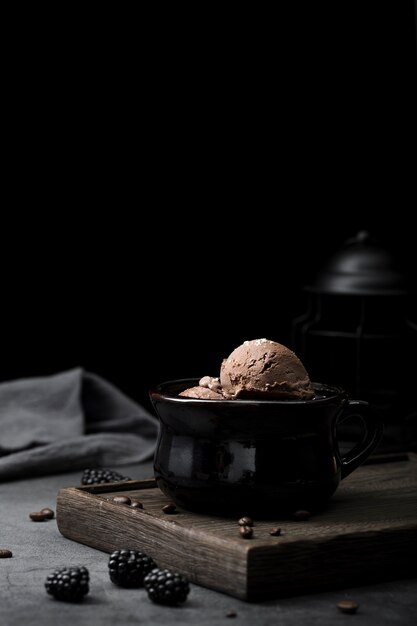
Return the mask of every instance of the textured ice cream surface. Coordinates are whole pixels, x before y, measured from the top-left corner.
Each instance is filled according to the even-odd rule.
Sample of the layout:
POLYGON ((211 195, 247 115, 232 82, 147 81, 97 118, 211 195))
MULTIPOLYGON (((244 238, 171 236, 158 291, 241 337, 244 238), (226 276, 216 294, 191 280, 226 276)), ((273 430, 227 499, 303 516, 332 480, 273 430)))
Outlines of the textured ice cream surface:
POLYGON ((220 378, 216 377, 205 376, 200 379, 199 384, 200 387, 205 387, 213 390, 221 392, 221 387, 220 378))
POLYGON ((223 362, 221 366, 220 379, 223 395, 227 399, 248 399, 253 398, 274 399, 274 398, 307 400, 313 398, 314 392, 307 372, 299 358, 285 345, 263 338, 244 342, 234 350, 223 362))
POLYGON ((192 387, 187 389, 183 391, 179 394, 181 396, 202 399, 223 399, 220 382, 219 378, 212 377, 208 376, 204 376, 204 377, 200 379, 198 386, 192 387))
POLYGON ((222 394, 214 391, 208 388, 199 386, 195 386, 182 391, 179 395, 183 397, 195 398, 200 399, 209 399, 222 400, 224 399, 222 394))

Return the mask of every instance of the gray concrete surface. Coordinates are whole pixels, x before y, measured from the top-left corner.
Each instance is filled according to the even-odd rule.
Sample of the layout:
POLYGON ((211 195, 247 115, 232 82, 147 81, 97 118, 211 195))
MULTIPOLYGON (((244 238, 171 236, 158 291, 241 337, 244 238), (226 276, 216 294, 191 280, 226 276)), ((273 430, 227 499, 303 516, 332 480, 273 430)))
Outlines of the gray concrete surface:
MULTIPOLYGON (((159 606, 150 602, 144 589, 132 590, 119 588, 110 582, 107 571, 108 555, 64 538, 58 531, 55 520, 39 523, 29 520, 29 513, 47 506, 55 510, 57 493, 60 488, 80 484, 81 472, 16 481, 0 484, 0 548, 11 549, 14 555, 12 559, 0 559, 0 626, 18 626, 36 623, 45 626, 96 626, 142 624, 155 626, 170 625, 176 622, 182 625, 228 624, 264 626, 268 625, 293 626, 307 625, 336 626, 353 622, 356 626, 417 625, 417 579, 397 581, 378 585, 258 603, 248 603, 193 585, 187 602, 183 607, 173 608, 159 606), (83 603, 75 605, 56 601, 45 593, 44 584, 47 574, 55 568, 64 565, 86 565, 91 573, 90 593, 83 603), (352 599, 359 603, 359 612, 354 615, 341 614, 335 606, 337 601, 345 598, 352 599), (233 609, 238 615, 234 618, 226 617, 227 612, 233 609)), ((136 479, 146 478, 152 475, 151 463, 122 468, 118 470, 136 479)))

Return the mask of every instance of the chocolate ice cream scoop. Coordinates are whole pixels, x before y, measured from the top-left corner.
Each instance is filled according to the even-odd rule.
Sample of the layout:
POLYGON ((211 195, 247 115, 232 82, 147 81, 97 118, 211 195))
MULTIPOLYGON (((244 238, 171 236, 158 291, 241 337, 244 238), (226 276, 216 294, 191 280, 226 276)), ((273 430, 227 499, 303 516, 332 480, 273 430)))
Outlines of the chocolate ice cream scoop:
POLYGON ((221 393, 216 392, 208 388, 199 386, 195 386, 184 390, 178 395, 185 397, 201 399, 216 399, 220 400, 224 399, 221 393))
POLYGON ((220 380, 224 398, 229 399, 274 398, 307 400, 313 398, 314 392, 308 374, 299 358, 289 349, 283 345, 267 339, 263 338, 245 342, 234 350, 221 364, 220 380))
POLYGON ((198 386, 193 387, 186 389, 179 394, 181 396, 202 399, 223 399, 220 382, 219 378, 216 378, 208 376, 204 376, 204 377, 200 379, 198 386))

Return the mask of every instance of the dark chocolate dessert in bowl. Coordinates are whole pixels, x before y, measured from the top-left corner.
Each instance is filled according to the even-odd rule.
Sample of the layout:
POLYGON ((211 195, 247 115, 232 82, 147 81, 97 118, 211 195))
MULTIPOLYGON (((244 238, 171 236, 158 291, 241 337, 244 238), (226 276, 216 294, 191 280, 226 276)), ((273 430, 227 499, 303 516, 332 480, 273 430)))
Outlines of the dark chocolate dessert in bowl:
POLYGON ((259 339, 243 343, 223 361, 219 378, 185 379, 162 383, 150 391, 150 396, 159 420, 159 433, 154 460, 155 477, 159 488, 181 508, 218 515, 237 515, 248 514, 274 517, 303 509, 313 512, 324 507, 338 487, 339 482, 364 462, 376 447, 382 435, 382 425, 376 413, 368 403, 350 399, 342 389, 324 384, 311 383, 302 363, 288 348, 270 340, 259 339), (352 415, 361 418, 363 425, 362 439, 344 456, 340 455, 337 438, 337 425, 352 415))

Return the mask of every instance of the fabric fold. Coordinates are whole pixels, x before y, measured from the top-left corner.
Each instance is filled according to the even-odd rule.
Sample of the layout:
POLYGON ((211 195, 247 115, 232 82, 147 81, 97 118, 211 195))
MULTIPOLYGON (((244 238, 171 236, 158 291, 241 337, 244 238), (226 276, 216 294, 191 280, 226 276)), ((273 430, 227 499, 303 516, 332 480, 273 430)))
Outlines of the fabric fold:
POLYGON ((25 379, 0 383, 0 481, 28 476, 49 474, 91 467, 106 467, 141 462, 151 457, 154 451, 158 427, 157 419, 143 407, 132 400, 110 382, 91 372, 78 368, 50 376, 25 379))

